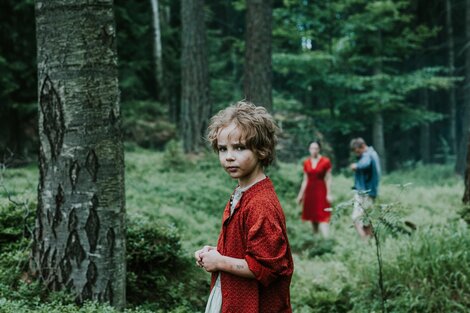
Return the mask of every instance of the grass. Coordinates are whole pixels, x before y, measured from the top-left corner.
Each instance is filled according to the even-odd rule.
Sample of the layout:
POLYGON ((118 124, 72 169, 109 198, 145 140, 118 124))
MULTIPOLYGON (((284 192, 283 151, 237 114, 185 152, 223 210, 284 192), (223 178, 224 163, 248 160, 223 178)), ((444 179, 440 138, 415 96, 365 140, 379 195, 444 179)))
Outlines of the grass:
MULTIPOLYGON (((453 176, 451 167, 442 165, 428 166, 419 165, 415 168, 392 173, 383 178, 380 190, 380 203, 391 204, 401 218, 418 226, 413 235, 383 236, 382 248, 388 312, 464 312, 469 303, 470 263, 468 249, 470 235, 466 225, 459 218, 458 212, 461 208, 460 198, 463 193, 463 184, 460 178, 453 176)), ((374 245, 361 241, 352 226, 349 209, 335 216, 331 224, 331 240, 326 241, 313 237, 311 225, 300 220, 300 207, 294 203, 302 177, 302 165, 281 163, 267 172, 273 181, 286 215, 289 238, 294 255, 295 271, 291 287, 291 298, 294 312, 380 312, 380 306, 374 245)), ((126 153, 126 202, 128 213, 152 215, 166 223, 175 225, 181 235, 183 251, 188 256, 205 244, 216 245, 223 208, 236 184, 219 168, 216 158, 212 155, 197 159, 189 159, 175 151, 162 153, 134 148, 126 153), (177 164, 177 169, 173 169, 171 164, 177 164)), ((8 169, 2 173, 3 183, 14 201, 32 203, 36 202, 37 172, 35 166, 18 169, 8 169)), ((352 199, 352 178, 341 174, 333 177, 334 207, 352 199)), ((8 203, 6 190, 0 190, 0 207, 8 203)))

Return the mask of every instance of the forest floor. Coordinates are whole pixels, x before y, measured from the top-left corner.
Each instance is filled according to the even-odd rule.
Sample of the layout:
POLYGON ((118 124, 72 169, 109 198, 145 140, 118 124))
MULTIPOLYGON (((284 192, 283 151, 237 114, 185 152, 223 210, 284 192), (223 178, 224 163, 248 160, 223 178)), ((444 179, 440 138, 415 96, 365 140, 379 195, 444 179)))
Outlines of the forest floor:
MULTIPOLYGON (((401 222, 410 221, 418 228, 409 235, 398 232, 385 232, 380 236, 384 269, 384 283, 387 300, 386 307, 389 312, 465 312, 470 304, 470 272, 469 234, 468 227, 459 217, 463 187, 462 180, 454 175, 450 166, 440 165, 427 166, 417 165, 410 169, 393 172, 382 179, 378 204, 389 207, 401 222)), ((303 176, 301 162, 294 164, 280 163, 267 171, 277 191, 286 216, 289 239, 294 256, 295 270, 291 288, 291 296, 294 312, 380 312, 381 305, 378 284, 376 249, 373 239, 365 243, 358 237, 350 219, 351 207, 348 203, 352 198, 352 177, 347 174, 334 175, 332 187, 334 198, 334 216, 331 223, 331 239, 324 240, 313 235, 311 225, 300 220, 300 207, 294 202, 303 176)), ((223 209, 236 183, 219 167, 216 155, 208 155, 202 158, 189 159, 176 152, 158 152, 128 147, 126 154, 126 204, 129 215, 151 215, 176 226, 180 234, 184 253, 191 259, 194 251, 205 245, 216 245, 223 209)), ((36 202, 36 197, 38 169, 33 165, 26 168, 4 170, 1 182, 15 201, 36 202)), ((0 206, 8 203, 6 190, 1 190, 0 206)), ((209 274, 206 274, 208 287, 209 274)))

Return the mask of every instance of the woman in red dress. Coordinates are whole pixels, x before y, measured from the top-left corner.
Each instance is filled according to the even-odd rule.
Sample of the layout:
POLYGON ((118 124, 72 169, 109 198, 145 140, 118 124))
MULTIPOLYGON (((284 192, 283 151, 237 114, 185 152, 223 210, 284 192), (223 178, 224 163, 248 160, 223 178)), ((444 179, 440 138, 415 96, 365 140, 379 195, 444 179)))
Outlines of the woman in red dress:
POLYGON ((310 157, 304 161, 304 172, 303 181, 297 198, 297 202, 303 205, 302 220, 311 221, 314 233, 320 232, 324 238, 328 237, 329 227, 329 222, 331 214, 328 209, 331 208, 331 168, 332 168, 330 160, 320 154, 321 144, 314 140, 309 147, 310 157))

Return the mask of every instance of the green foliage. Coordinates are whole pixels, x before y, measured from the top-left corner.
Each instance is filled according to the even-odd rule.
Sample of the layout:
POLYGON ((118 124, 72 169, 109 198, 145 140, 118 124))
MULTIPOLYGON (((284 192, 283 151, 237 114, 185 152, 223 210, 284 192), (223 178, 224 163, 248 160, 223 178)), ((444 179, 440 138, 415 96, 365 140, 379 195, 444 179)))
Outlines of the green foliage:
POLYGON ((131 101, 122 104, 123 131, 126 140, 133 142, 145 148, 161 148, 170 140, 176 138, 176 129, 175 125, 168 121, 168 110, 160 103, 152 101, 131 101))
MULTIPOLYGON (((416 233, 410 240, 400 245, 396 258, 388 259, 384 264, 385 286, 387 297, 387 311, 392 312, 467 312, 469 306, 470 284, 468 284, 468 278, 470 274, 470 254, 467 250, 461 248, 470 245, 470 238, 468 228, 455 224, 451 224, 445 227, 436 229, 428 228, 416 233)), ((372 287, 368 287, 355 294, 353 301, 354 305, 354 312, 361 312, 378 306, 377 301, 370 297, 375 293, 372 287)), ((370 280, 370 276, 366 274, 363 283, 370 280)))
POLYGON ((459 212, 459 213, 461 217, 466 223, 470 225, 470 206, 468 205, 464 205, 460 211, 459 212))
MULTIPOLYGON (((133 294, 136 304, 138 295, 152 298, 135 311, 149 309, 155 312, 202 312, 209 293, 209 275, 194 265, 192 253, 206 244, 216 245, 223 208, 236 184, 220 167, 216 155, 212 153, 192 160, 184 170, 170 168, 164 169, 164 153, 138 148, 126 152, 126 202, 129 214, 129 262, 129 295, 133 294)), ((463 284, 470 278, 467 249, 469 236, 467 226, 459 220, 458 210, 461 206, 462 182, 454 176, 452 166, 425 166, 421 164, 410 164, 406 169, 386 175, 382 181, 377 209, 386 204, 395 204, 384 208, 386 221, 392 222, 381 229, 384 282, 388 312, 466 312, 459 307, 468 306, 468 285, 463 284), (403 235, 394 225, 402 225, 408 220, 418 227, 410 235, 403 235)), ((344 203, 343 213, 333 219, 331 225, 331 242, 314 237, 311 224, 300 221, 300 207, 294 203, 302 178, 302 167, 300 163, 279 163, 269 169, 268 174, 273 181, 285 213, 289 238, 294 255, 295 269, 291 287, 291 299, 294 312, 371 312, 381 310, 378 299, 376 251, 374 245, 362 242, 352 226, 350 206, 352 178, 342 174, 333 176, 334 208, 344 203)), ((16 265, 28 260, 27 240, 21 249, 12 249, 7 253, 0 255, 0 310, 41 312, 58 310, 76 312, 81 310, 68 303, 65 295, 42 295, 39 284, 28 284, 21 279, 22 269, 16 265)), ((34 202, 36 197, 37 168, 32 167, 20 169, 7 169, 3 176, 12 198, 15 202, 34 202)), ((16 214, 10 209, 2 211, 12 213, 16 218, 11 221, 20 225, 12 233, 22 234, 23 205, 16 214)), ((99 310, 98 304, 87 304, 82 310, 99 310)), ((10 206, 3 191, 1 205, 4 209, 10 206)), ((104 305, 101 311, 112 310, 104 305)))
POLYGON ((184 154, 181 142, 172 140, 165 145, 165 149, 163 154, 163 158, 162 160, 163 166, 160 171, 167 171, 174 170, 183 171, 191 165, 188 157, 184 154))
POLYGON ((351 291, 347 287, 338 291, 332 290, 324 286, 314 284, 307 293, 301 295, 300 300, 308 308, 308 312, 317 313, 329 312, 334 313, 343 313, 350 312, 353 305, 350 301, 349 297, 351 291))
MULTIPOLYGON (((129 303, 159 312, 194 312, 195 308, 203 306, 201 300, 209 287, 207 280, 193 265, 190 253, 185 252, 182 248, 178 231, 174 226, 158 219, 154 216, 130 215, 127 230, 127 294, 129 303)), ((14 309, 20 309, 26 312, 45 312, 51 308, 60 308, 59 312, 96 312, 101 307, 103 311, 98 312, 114 312, 114 310, 104 305, 90 303, 81 308, 72 305, 73 297, 65 292, 50 293, 43 289, 40 283, 28 275, 28 262, 31 246, 29 238, 29 231, 34 223, 33 214, 28 214, 33 205, 25 212, 24 207, 11 204, 0 209, 0 303, 3 302, 0 312, 9 312, 14 309)), ((128 312, 144 312, 144 310, 136 309, 128 312)))
POLYGON ((201 305, 198 295, 197 288, 204 284, 208 288, 207 282, 202 279, 194 269, 193 263, 189 256, 182 249, 177 229, 173 225, 160 222, 155 218, 134 215, 128 224, 127 233, 127 299, 132 304, 138 304, 154 310, 160 309, 166 312, 175 307, 196 307, 201 305))
POLYGON ((17 163, 24 162, 23 158, 29 158, 31 153, 34 153, 38 140, 35 130, 37 126, 36 117, 37 104, 36 99, 37 95, 36 64, 34 17, 34 1, 28 0, 15 1, 10 0, 2 2, 0 13, 1 26, 0 31, 0 70, 1 74, 0 79, 0 162, 4 162, 4 157, 12 150, 18 159, 17 163))
MULTIPOLYGON (((71 304, 63 304, 60 302, 55 302, 39 304, 36 306, 31 306, 30 302, 25 300, 19 301, 12 301, 4 298, 0 298, 0 313, 16 313, 20 312, 25 313, 116 313, 120 312, 129 313, 150 313, 153 311, 138 308, 136 309, 128 309, 121 311, 115 309, 105 304, 100 304, 93 302, 87 302, 81 307, 71 304)), ((182 312, 174 310, 166 312, 182 312)))
POLYGON ((26 207, 13 204, 6 206, 0 206, 0 290, 11 287, 15 289, 21 287, 21 278, 28 270, 28 258, 30 245, 31 227, 34 223, 33 205, 26 207))

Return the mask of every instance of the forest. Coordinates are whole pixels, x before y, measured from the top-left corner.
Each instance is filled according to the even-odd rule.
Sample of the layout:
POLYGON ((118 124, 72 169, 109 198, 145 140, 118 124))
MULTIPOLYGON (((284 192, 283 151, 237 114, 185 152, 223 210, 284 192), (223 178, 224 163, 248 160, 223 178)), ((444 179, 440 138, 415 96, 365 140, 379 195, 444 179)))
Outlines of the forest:
POLYGON ((470 0, 236 0, 230 1, 176 0, 125 1, 121 0, 4 0, 0 5, 0 263, 0 312, 133 312, 204 312, 210 289, 210 275, 194 265, 194 252, 206 244, 217 245, 223 210, 237 183, 224 172, 206 137, 211 115, 243 99, 266 108, 280 128, 276 162, 266 170, 283 208, 294 265, 290 294, 292 312, 468 312, 470 308, 470 157, 470 0), (330 235, 326 238, 312 232, 311 224, 301 219, 302 206, 295 202, 304 175, 302 163, 308 158, 311 141, 321 142, 321 154, 332 160, 330 235), (375 229, 367 242, 360 239, 350 219, 354 204, 353 184, 355 176, 349 165, 357 160, 350 148, 350 140, 361 136, 379 154, 382 173, 378 198, 365 218, 375 229))

